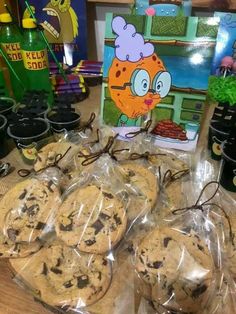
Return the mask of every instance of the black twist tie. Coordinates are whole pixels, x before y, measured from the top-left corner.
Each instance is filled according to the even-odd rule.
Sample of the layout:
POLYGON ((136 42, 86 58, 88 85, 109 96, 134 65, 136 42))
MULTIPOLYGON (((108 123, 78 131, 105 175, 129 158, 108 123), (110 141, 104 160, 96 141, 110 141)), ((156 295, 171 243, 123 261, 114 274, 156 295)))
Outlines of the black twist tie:
POLYGON ((93 128, 92 124, 94 121, 96 117, 96 115, 93 111, 93 113, 91 113, 91 115, 88 121, 83 125, 76 130, 79 132, 84 132, 88 129, 92 131, 93 131, 93 128))
POLYGON ((139 135, 140 134, 144 133, 148 133, 148 132, 150 128, 152 123, 152 120, 148 120, 145 126, 146 127, 144 127, 139 130, 134 132, 130 132, 125 135, 126 138, 131 139, 139 135))
POLYGON ((211 181, 204 186, 195 204, 191 206, 174 210, 171 212, 175 215, 185 213, 191 210, 193 210, 197 209, 202 211, 203 213, 206 206, 214 206, 220 209, 223 213, 228 223, 229 227, 229 236, 233 246, 234 244, 234 236, 232 230, 231 221, 230 223, 230 218, 226 212, 222 207, 215 203, 210 201, 216 196, 216 195, 219 189, 220 185, 218 181, 211 181), (211 185, 216 183, 217 187, 212 195, 205 201, 201 203, 200 202, 204 192, 207 188, 207 187, 211 185))
POLYGON ((85 158, 85 160, 80 164, 83 166, 87 166, 93 163, 99 159, 103 154, 109 154, 111 158, 115 159, 116 161, 116 157, 114 156, 114 152, 116 151, 111 151, 111 149, 115 142, 115 140, 119 135, 120 134, 116 134, 113 138, 111 135, 108 139, 108 141, 104 148, 103 148, 97 152, 88 154, 85 154, 82 152, 81 151, 78 155, 79 158, 85 158))
POLYGON ((29 175, 33 173, 36 174, 40 173, 44 171, 49 168, 56 168, 62 171, 62 170, 59 165, 58 165, 61 160, 66 156, 71 148, 71 145, 63 155, 61 154, 57 154, 55 158, 55 161, 51 164, 40 169, 41 170, 36 171, 33 169, 19 169, 17 172, 19 176, 24 178, 29 176, 29 175))
POLYGON ((130 154, 129 158, 127 159, 132 160, 144 159, 149 160, 150 157, 157 156, 166 156, 166 154, 156 153, 157 154, 153 153, 153 154, 147 151, 146 152, 142 154, 136 153, 134 153, 130 154))
POLYGON ((189 169, 180 170, 180 171, 173 173, 172 172, 170 169, 165 172, 163 176, 163 178, 162 179, 161 168, 159 165, 158 170, 159 178, 159 182, 160 188, 166 187, 171 183, 181 178, 189 173, 189 169))

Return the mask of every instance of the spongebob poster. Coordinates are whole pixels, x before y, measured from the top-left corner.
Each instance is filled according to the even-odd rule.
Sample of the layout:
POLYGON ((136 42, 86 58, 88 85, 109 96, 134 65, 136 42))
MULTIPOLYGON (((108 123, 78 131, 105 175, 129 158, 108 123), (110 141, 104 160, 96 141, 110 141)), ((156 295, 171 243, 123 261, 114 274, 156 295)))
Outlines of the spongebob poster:
MULTIPOLYGON (((29 3, 38 21, 44 29, 45 34, 53 49, 58 59, 69 66, 76 65, 80 59, 87 59, 87 32, 86 9, 86 0, 30 0, 29 3)), ((22 18, 26 18, 30 16, 25 4, 24 0, 19 0, 20 13, 22 18)))
POLYGON ((214 54, 219 20, 215 18, 148 16, 120 15, 107 14, 104 59, 104 72, 101 107, 102 122, 113 126, 123 138, 126 132, 134 131, 150 118, 153 122, 152 133, 155 142, 160 146, 175 148, 190 151, 194 150, 197 144, 201 124, 204 114, 206 96, 212 61, 214 54))

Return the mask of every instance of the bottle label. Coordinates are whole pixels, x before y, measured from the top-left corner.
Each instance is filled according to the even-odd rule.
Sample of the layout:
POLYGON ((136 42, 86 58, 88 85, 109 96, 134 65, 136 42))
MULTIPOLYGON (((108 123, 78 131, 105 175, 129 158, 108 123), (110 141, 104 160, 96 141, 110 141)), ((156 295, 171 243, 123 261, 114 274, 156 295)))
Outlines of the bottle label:
POLYGON ((10 61, 21 61, 22 59, 22 55, 19 41, 18 43, 1 43, 2 46, 10 61))
POLYGON ((48 69, 47 54, 46 48, 45 50, 37 51, 28 51, 22 50, 23 59, 24 65, 27 70, 35 70, 35 71, 39 70, 48 69))

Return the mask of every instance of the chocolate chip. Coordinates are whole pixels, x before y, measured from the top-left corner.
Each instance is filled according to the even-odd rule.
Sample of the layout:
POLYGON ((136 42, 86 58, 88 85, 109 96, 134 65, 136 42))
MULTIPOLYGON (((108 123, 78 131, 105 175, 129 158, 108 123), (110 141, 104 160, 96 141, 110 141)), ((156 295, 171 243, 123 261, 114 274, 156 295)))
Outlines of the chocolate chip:
POLYGON ((167 293, 170 298, 173 294, 174 289, 172 285, 169 285, 167 289, 168 289, 167 293))
POLYGON ((115 197, 110 193, 102 192, 104 196, 110 199, 113 199, 115 197))
POLYGON ((200 237, 196 234, 194 235, 200 242, 200 237))
POLYGON ((20 232, 18 231, 20 230, 16 230, 11 228, 12 229, 8 229, 7 232, 7 234, 10 240, 11 239, 13 241, 17 240, 16 239, 16 236, 18 236, 20 232))
POLYGON ((58 257, 56 267, 59 267, 61 264, 61 259, 59 258, 58 257))
POLYGON ((47 186, 50 192, 54 192, 52 188, 51 188, 54 184, 52 180, 49 181, 47 186))
POLYGON ((33 205, 31 205, 31 206, 27 208, 27 212, 29 216, 35 216, 38 212, 40 209, 39 205, 37 204, 33 205))
POLYGON ((139 272, 144 276, 146 276, 148 274, 147 270, 139 272))
POLYGON ((88 276, 84 275, 80 276, 77 278, 77 286, 79 289, 83 289, 84 288, 89 284, 89 280, 88 276))
POLYGON ((53 267, 50 269, 53 273, 58 274, 62 274, 62 271, 59 269, 55 267, 53 267))
POLYGON ((136 252, 135 251, 132 243, 128 246, 128 249, 127 247, 128 252, 132 254, 136 252))
POLYGON ((63 285, 65 288, 69 288, 73 287, 73 285, 71 281, 68 281, 63 284, 63 285))
POLYGON ((46 276, 48 273, 48 268, 46 263, 43 263, 43 269, 42 274, 46 276))
POLYGON ((118 216, 118 214, 115 214, 113 217, 117 225, 121 225, 122 224, 121 220, 118 216))
POLYGON ((29 196, 31 197, 27 198, 27 201, 33 201, 37 200, 35 196, 29 196))
POLYGON ((0 253, 0 256, 3 256, 3 253, 0 253))
POLYGON ((104 228, 104 224, 98 219, 98 220, 94 222, 91 226, 91 227, 95 229, 95 235, 96 235, 104 228))
POLYGON ((106 266, 108 262, 107 261, 106 259, 103 259, 103 261, 102 265, 106 266))
POLYGON ((99 272, 98 277, 98 278, 100 281, 102 277, 101 276, 101 272, 99 272))
POLYGON ((132 177, 136 175, 134 171, 130 170, 129 169, 128 176, 131 177, 132 177))
POLYGON ((205 285, 206 284, 202 285, 197 288, 193 291, 191 296, 193 297, 191 298, 197 298, 207 290, 207 286, 205 285))
POLYGON ((181 231, 182 233, 189 234, 191 231, 191 227, 186 227, 187 228, 183 228, 181 231))
POLYGON ((96 240, 94 239, 92 240, 86 240, 85 242, 87 246, 91 246, 96 243, 96 240))
POLYGON ((37 230, 43 230, 46 226, 46 224, 42 222, 38 222, 37 226, 34 228, 37 230))
POLYGON ((204 251, 204 247, 198 244, 197 246, 199 250, 204 251))
POLYGON ((26 205, 25 203, 21 209, 21 212, 24 213, 28 210, 28 207, 26 205))
POLYGON ((156 261, 153 263, 147 263, 147 266, 150 268, 158 269, 162 267, 163 266, 163 262, 161 261, 156 261))
POLYGON ((19 243, 16 243, 13 249, 13 251, 18 252, 19 252, 19 243))
POLYGON ((19 197, 19 199, 22 200, 26 197, 27 191, 25 188, 23 192, 19 197))
POLYGON ((65 226, 62 224, 59 225, 59 229, 62 231, 72 231, 73 227, 73 224, 72 223, 70 224, 66 226, 65 226))
POLYGON ((100 212, 99 217, 104 220, 109 220, 111 217, 109 215, 102 213, 101 214, 100 212))
POLYGON ((139 259, 142 264, 144 264, 143 258, 140 256, 139 255, 139 259))
POLYGON ((168 246, 169 241, 173 240, 172 239, 171 237, 166 237, 166 239, 165 237, 163 241, 164 243, 164 247, 167 248, 168 246))

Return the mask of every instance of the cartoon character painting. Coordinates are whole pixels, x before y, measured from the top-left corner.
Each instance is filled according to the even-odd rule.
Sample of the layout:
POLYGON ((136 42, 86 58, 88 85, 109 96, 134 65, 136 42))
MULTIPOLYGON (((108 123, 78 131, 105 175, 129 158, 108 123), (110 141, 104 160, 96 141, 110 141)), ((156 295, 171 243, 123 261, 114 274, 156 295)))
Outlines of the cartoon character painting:
POLYGON ((154 46, 150 43, 146 43, 142 35, 136 32, 135 27, 131 24, 127 24, 123 17, 117 16, 112 20, 112 28, 117 37, 115 41, 115 58, 114 58, 108 74, 109 80, 108 88, 112 99, 115 103, 122 113, 117 124, 119 126, 134 126, 138 124, 141 117, 146 115, 160 103, 161 99, 168 95, 171 85, 171 75, 166 69, 162 61, 154 51, 154 46))
POLYGON ((161 16, 133 15, 116 15, 108 12, 106 19, 103 78, 101 98, 101 123, 112 126, 122 140, 127 140, 126 134, 135 131, 144 126, 148 119, 152 119, 152 124, 149 133, 154 143, 163 147, 174 148, 189 151, 194 151, 199 137, 200 127, 203 120, 208 82, 214 51, 219 23, 218 19, 210 18, 161 16))
MULTIPOLYGON (((37 20, 37 23, 41 25, 44 29, 44 33, 48 40, 59 62, 63 62, 69 66, 76 66, 80 60, 84 60, 87 59, 87 29, 86 6, 86 0, 32 0, 27 0, 37 20)), ((24 0, 19 0, 19 7, 20 17, 25 18, 29 18, 31 15, 27 8, 24 0)), ((49 61, 55 62, 54 61, 49 54, 49 61)))
MULTIPOLYGON (((63 43, 61 42, 69 43, 73 41, 78 35, 78 28, 79 30, 78 20, 77 16, 74 10, 71 6, 71 0, 52 0, 41 10, 46 13, 46 15, 44 20, 41 24, 45 30, 45 33, 50 43, 63 43)), ((27 8, 24 13, 24 18, 30 16, 27 8)), ((35 11, 35 7, 31 8, 35 11)))

